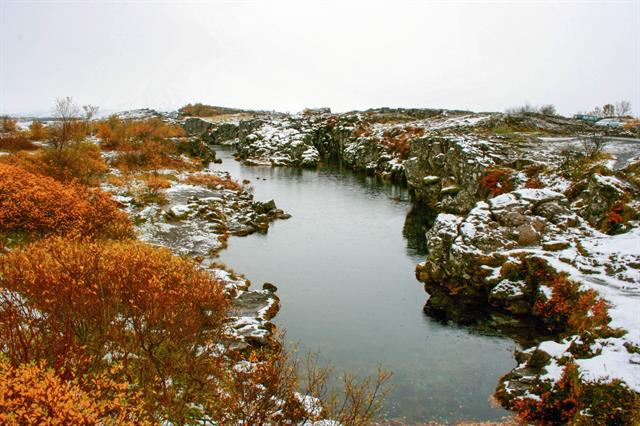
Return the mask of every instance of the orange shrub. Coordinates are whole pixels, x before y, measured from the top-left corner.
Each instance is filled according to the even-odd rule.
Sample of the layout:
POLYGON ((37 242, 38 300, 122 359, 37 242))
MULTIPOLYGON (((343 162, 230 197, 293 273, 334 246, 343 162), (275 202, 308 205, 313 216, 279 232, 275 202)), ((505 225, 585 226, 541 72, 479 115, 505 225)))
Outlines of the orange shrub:
POLYGON ((35 120, 37 121, 33 121, 29 127, 30 131, 30 136, 32 140, 39 141, 46 139, 47 135, 46 129, 42 123, 42 122, 35 120))
POLYGON ((220 341, 228 302, 222 283, 188 259, 173 256, 168 249, 153 247, 137 241, 91 241, 83 239, 70 240, 59 237, 51 237, 12 251, 0 259, 0 320, 0 336, 4 353, 14 365, 35 360, 44 360, 66 378, 73 372, 81 374, 105 371, 114 362, 121 363, 126 377, 141 390, 145 399, 176 422, 181 424, 189 411, 189 404, 211 398, 210 391, 223 359, 213 355, 218 350, 214 344, 220 341))
POLYGON ((221 177, 217 175, 205 173, 197 173, 195 174, 190 174, 185 178, 183 180, 184 183, 195 185, 202 185, 206 186, 211 189, 216 189, 220 187, 235 191, 241 191, 242 187, 240 184, 229 177, 221 177))
POLYGON ((5 151, 35 150, 39 147, 33 143, 23 136, 10 135, 6 136, 0 137, 0 150, 5 151))
POLYGON ((148 190, 154 193, 158 192, 162 189, 166 189, 171 187, 171 183, 169 179, 165 176, 159 174, 151 173, 143 176, 143 180, 148 190))
POLYGON ((372 134, 370 128, 368 124, 363 123, 354 129, 353 133, 352 133, 355 138, 359 138, 363 136, 369 136, 372 134))
POLYGON ((17 129, 17 125, 16 120, 10 118, 11 117, 6 117, 6 116, 2 118, 2 131, 5 132, 15 132, 17 129))
POLYGON ((408 127, 396 128, 384 132, 383 136, 382 145, 387 146, 392 152, 397 153, 400 159, 404 159, 409 151, 411 139, 422 136, 424 133, 424 129, 418 127, 406 126, 408 127))
POLYGON ((607 304, 603 299, 599 298, 597 292, 591 289, 581 291, 579 283, 569 280, 566 274, 558 274, 545 283, 552 289, 552 295, 550 299, 539 299, 534 305, 534 314, 540 316, 548 329, 553 332, 560 332, 566 330, 570 330, 574 332, 590 331, 606 327, 609 321, 607 304))
POLYGON ((19 167, 0 163, 0 233, 24 232, 30 235, 40 236, 51 233, 62 235, 75 233, 87 236, 114 238, 123 238, 132 235, 131 224, 126 214, 120 211, 109 195, 97 189, 89 189, 78 184, 63 184, 49 177, 31 173, 19 167))
POLYGON ((510 169, 490 168, 486 170, 484 175, 480 180, 480 185, 493 196, 499 195, 510 191, 513 189, 513 185, 511 181, 512 173, 510 169))
POLYGON ((104 424, 137 425, 151 424, 151 418, 146 412, 137 393, 130 390, 128 384, 120 379, 115 379, 106 374, 65 381, 52 369, 47 368, 44 363, 21 364, 17 368, 10 365, 5 358, 0 358, 0 424, 63 424, 86 425, 104 424))
POLYGON ((99 184, 103 176, 108 170, 108 168, 101 155, 99 147, 92 143, 88 142, 71 143, 58 150, 54 149, 43 150, 37 159, 37 163, 29 170, 50 176, 60 181, 65 182, 76 180, 85 185, 95 185, 99 184))
POLYGON ((122 120, 116 116, 112 116, 97 125, 97 136, 101 140, 103 148, 127 151, 141 149, 143 145, 150 141, 160 142, 173 137, 181 137, 185 136, 184 130, 179 126, 166 123, 158 118, 152 118, 144 120, 122 120))
POLYGON ((544 184, 537 178, 529 178, 525 184, 525 188, 538 189, 544 188, 544 184))
POLYGON ((514 408, 520 418, 528 422, 535 422, 538 424, 564 424, 570 422, 578 412, 583 391, 583 386, 579 378, 578 370, 576 364, 567 364, 561 378, 555 386, 554 392, 549 390, 543 393, 540 399, 536 400, 528 398, 516 400, 514 408))
POLYGON ((581 379, 579 370, 574 361, 570 360, 566 364, 560 380, 552 385, 548 383, 534 383, 534 393, 540 396, 535 399, 531 398, 517 399, 512 403, 510 408, 516 411, 519 417, 528 424, 545 425, 567 424, 572 425, 636 425, 638 420, 638 396, 627 385, 616 379, 606 382, 592 382, 581 379))

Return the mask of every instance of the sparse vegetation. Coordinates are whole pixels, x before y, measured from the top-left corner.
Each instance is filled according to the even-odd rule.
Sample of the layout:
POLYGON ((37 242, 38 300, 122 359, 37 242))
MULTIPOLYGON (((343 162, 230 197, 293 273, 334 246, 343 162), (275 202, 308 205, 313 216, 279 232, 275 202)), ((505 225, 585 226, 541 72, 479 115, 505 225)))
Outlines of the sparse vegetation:
POLYGON ((189 174, 183 181, 186 183, 196 185, 203 185, 208 187, 214 189, 221 187, 229 190, 238 191, 242 190, 242 185, 235 181, 229 176, 223 177, 214 174, 204 173, 197 173, 193 174, 189 174))
POLYGON ((587 136, 583 136, 579 139, 582 146, 585 154, 588 158, 593 160, 599 156, 603 151, 608 142, 608 141, 604 136, 596 134, 587 136))
POLYGON ((16 120, 11 118, 7 116, 6 116, 2 118, 2 131, 5 132, 10 132, 8 133, 15 132, 17 129, 17 125, 16 120))
POLYGON ((524 105, 516 107, 506 108, 505 113, 510 115, 527 114, 536 113, 549 116, 553 116, 557 115, 557 113, 554 105, 550 104, 546 104, 538 107, 536 107, 526 102, 524 105))
POLYGON ((511 169, 501 168, 489 168, 485 173, 480 180, 480 185, 492 196, 499 195, 511 191, 513 188, 512 178, 513 180, 513 173, 511 169))
POLYGON ((213 106, 200 103, 196 103, 194 104, 188 104, 180 108, 179 111, 180 115, 184 116, 205 117, 211 117, 221 115, 239 113, 243 111, 237 109, 218 107, 213 106))
POLYGON ((395 128, 391 131, 387 131, 383 134, 382 145, 388 147, 390 151, 397 154, 399 159, 404 160, 406 157, 410 147, 410 143, 411 139, 422 136, 424 133, 424 129, 417 127, 408 126, 404 127, 395 128))
POLYGON ((0 151, 7 151, 14 152, 24 150, 33 150, 38 149, 38 146, 31 142, 27 137, 19 135, 10 135, 6 136, 0 136, 0 151))
POLYGON ((57 150, 62 150, 71 140, 82 140, 85 136, 83 127, 79 121, 80 109, 71 97, 65 97, 56 99, 52 112, 53 116, 58 120, 52 128, 52 137, 51 142, 57 150))
POLYGON ((627 387, 618 380, 614 380, 608 383, 594 382, 584 382, 579 376, 579 371, 576 364, 570 361, 565 366, 562 376, 557 384, 541 383, 537 384, 537 393, 543 396, 538 400, 530 398, 518 399, 514 401, 513 407, 518 413, 520 418, 524 421, 542 425, 561 424, 590 425, 629 425, 636 424, 638 408, 638 397, 627 387))
POLYGON ((43 124, 39 120, 35 120, 29 125, 30 131, 30 138, 35 141, 39 141, 43 140, 47 138, 47 131, 43 124))

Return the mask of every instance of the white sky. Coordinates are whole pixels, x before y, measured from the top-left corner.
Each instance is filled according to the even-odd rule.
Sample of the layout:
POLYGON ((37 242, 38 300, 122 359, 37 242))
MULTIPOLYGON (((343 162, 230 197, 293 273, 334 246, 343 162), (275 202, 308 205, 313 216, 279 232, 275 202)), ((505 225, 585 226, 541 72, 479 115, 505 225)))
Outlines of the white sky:
POLYGON ((312 1, 106 2, 23 2, 0 0, 0 112, 16 114, 48 113, 55 97, 71 95, 80 103, 92 103, 110 111, 142 107, 174 109, 186 103, 198 101, 223 106, 294 111, 307 107, 328 106, 337 111, 383 106, 432 107, 499 111, 526 102, 536 105, 552 102, 564 115, 623 99, 631 101, 636 115, 640 112, 640 0, 619 2, 467 2, 370 1, 362 2, 312 1))

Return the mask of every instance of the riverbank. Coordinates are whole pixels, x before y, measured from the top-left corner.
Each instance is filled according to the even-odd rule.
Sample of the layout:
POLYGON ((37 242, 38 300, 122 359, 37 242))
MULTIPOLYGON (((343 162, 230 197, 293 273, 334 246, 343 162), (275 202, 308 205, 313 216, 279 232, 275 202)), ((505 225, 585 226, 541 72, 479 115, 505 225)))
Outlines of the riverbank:
POLYGON ((569 373, 575 370, 584 396, 599 388, 622 389, 604 403, 629 407, 637 397, 639 388, 636 356, 640 327, 636 320, 640 254, 630 241, 636 241, 638 225, 637 148, 631 143, 607 145, 602 152, 589 152, 593 129, 579 121, 535 115, 509 116, 498 114, 476 114, 458 111, 377 110, 369 113, 331 114, 327 111, 311 111, 296 116, 258 117, 248 124, 238 124, 238 133, 226 133, 238 150, 238 158, 247 163, 311 167, 330 158, 341 160, 348 168, 408 183, 414 202, 441 213, 427 234, 428 259, 418 267, 417 274, 431 296, 424 309, 434 316, 469 323, 488 306, 502 311, 514 319, 527 318, 543 334, 553 333, 557 338, 537 345, 517 356, 520 366, 504 378, 497 392, 502 403, 532 420, 550 410, 551 403, 563 406, 551 415, 602 419, 608 411, 588 396, 567 408, 547 395, 558 395, 569 373), (534 363, 528 354, 545 354, 534 363))

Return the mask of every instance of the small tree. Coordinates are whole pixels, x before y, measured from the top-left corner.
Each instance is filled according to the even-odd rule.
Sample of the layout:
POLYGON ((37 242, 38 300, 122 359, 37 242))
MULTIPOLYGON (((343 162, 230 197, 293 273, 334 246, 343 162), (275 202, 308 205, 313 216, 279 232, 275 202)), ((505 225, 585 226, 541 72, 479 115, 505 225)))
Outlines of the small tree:
POLYGON ((542 106, 538 108, 539 113, 545 115, 554 116, 557 114, 555 106, 551 104, 547 104, 542 106))
POLYGON ((74 135, 75 122, 78 120, 80 113, 80 109, 74 101, 72 97, 65 97, 56 99, 52 112, 53 115, 58 121, 52 140, 53 145, 58 150, 62 150, 72 139, 74 135))
POLYGON ((82 108, 84 112, 85 126, 85 132, 88 133, 94 133, 89 131, 91 131, 91 127, 90 123, 92 119, 96 116, 98 111, 99 111, 99 107, 95 105, 87 104, 88 105, 83 105, 82 108))
POLYGON ((34 120, 29 127, 30 129, 30 136, 32 140, 38 141, 42 140, 46 138, 46 134, 44 126, 40 121, 34 120))
POLYGON ((506 109, 505 112, 506 114, 513 115, 530 113, 534 113, 537 111, 535 107, 528 103, 525 103, 524 105, 516 107, 511 107, 506 109))
POLYGON ((2 119, 2 131, 7 132, 14 132, 18 129, 17 128, 16 120, 12 119, 8 116, 4 116, 2 119))
POLYGON ((583 147, 585 154, 588 158, 593 159, 597 158, 602 152, 608 141, 604 136, 595 134, 593 135, 585 136, 580 138, 580 141, 583 147))
POLYGON ((605 117, 609 117, 614 115, 615 113, 615 109, 614 105, 610 104, 606 104, 602 107, 602 111, 605 117))
POLYGON ((617 102, 614 107, 615 111, 615 115, 619 117, 630 115, 631 111, 632 111, 631 104, 629 101, 622 100, 622 101, 617 102))
POLYGON ((604 113, 601 107, 597 106, 588 114, 593 115, 599 117, 603 117, 604 115, 604 113))

